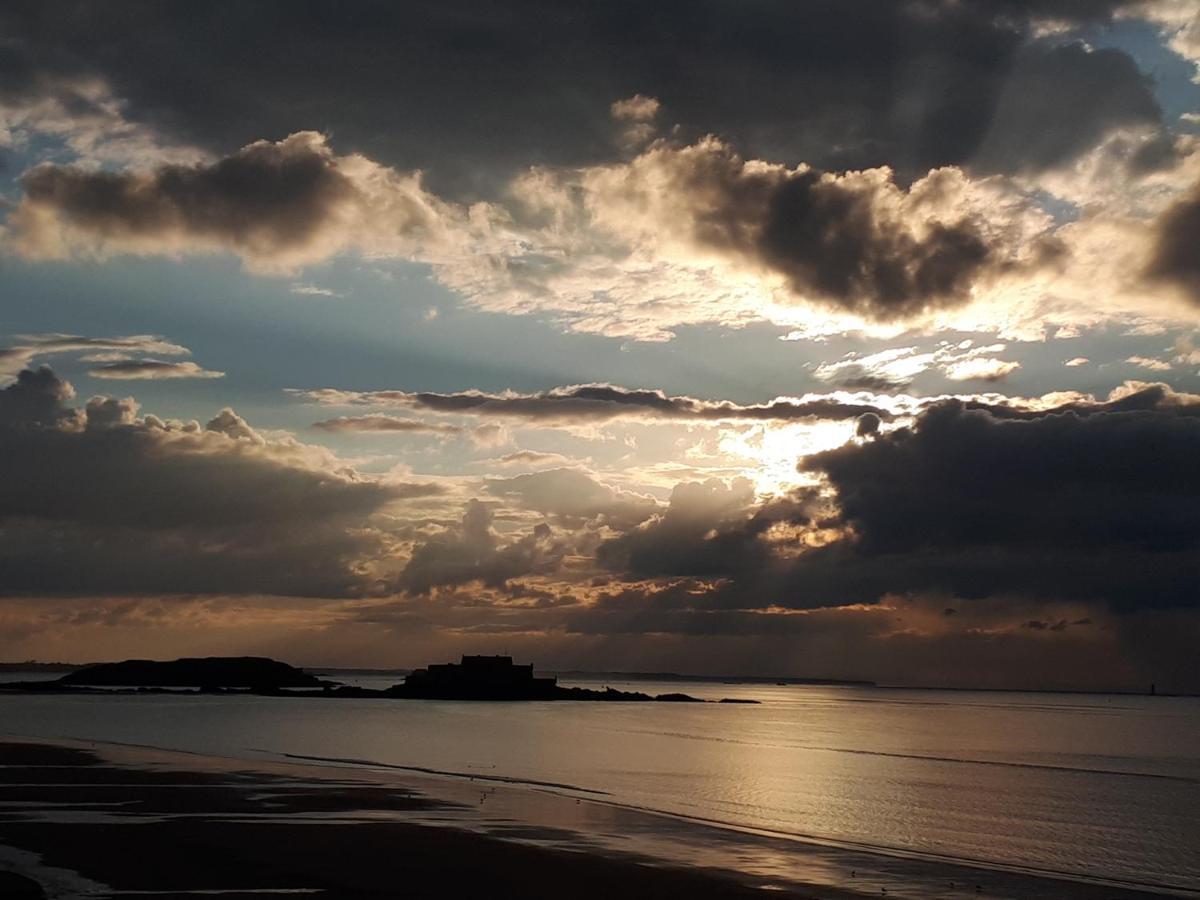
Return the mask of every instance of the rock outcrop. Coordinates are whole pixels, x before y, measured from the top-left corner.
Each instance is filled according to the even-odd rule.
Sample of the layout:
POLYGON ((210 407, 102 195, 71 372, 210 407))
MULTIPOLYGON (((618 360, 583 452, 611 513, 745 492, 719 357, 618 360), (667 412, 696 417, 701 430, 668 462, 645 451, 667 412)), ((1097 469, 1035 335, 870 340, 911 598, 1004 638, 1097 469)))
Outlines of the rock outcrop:
POLYGON ((122 662, 91 665, 63 676, 57 683, 65 686, 142 687, 187 687, 207 689, 226 688, 247 688, 257 690, 269 690, 285 688, 322 688, 331 685, 299 669, 279 661, 258 657, 207 657, 203 658, 184 658, 171 661, 127 660, 122 662))

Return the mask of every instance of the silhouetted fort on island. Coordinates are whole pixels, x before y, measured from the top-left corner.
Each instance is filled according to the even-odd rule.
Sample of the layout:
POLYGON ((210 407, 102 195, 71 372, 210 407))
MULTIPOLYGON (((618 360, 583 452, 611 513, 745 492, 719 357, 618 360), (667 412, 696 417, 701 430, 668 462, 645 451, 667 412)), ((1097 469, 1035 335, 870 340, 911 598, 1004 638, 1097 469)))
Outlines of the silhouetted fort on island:
POLYGON ((533 699, 555 699, 557 691, 557 679, 553 677, 534 678, 532 664, 518 665, 508 656, 464 656, 459 663, 435 664, 413 671, 402 684, 390 689, 398 696, 433 699, 511 700, 533 699))

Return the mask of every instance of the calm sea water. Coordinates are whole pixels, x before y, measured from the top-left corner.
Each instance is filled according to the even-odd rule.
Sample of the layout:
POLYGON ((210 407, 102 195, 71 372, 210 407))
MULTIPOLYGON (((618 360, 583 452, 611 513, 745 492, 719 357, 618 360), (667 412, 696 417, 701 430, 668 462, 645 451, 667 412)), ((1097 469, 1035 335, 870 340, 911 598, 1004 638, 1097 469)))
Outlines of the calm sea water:
POLYGON ((195 696, 0 697, 0 733, 115 741, 233 756, 276 755, 353 758, 460 773, 496 775, 602 791, 614 802, 739 826, 862 846, 1200 890, 1200 699, 1186 698, 921 691, 832 687, 609 683, 617 688, 760 700, 761 705, 552 703, 513 704, 195 696))

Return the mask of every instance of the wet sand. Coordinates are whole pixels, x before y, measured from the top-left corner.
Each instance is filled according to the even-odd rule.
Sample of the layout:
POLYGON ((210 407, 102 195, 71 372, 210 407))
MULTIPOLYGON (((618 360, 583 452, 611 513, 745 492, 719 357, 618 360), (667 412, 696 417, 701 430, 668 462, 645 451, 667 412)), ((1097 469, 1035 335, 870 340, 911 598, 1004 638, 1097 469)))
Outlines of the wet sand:
POLYGON ((551 792, 459 779, 437 781, 371 769, 235 760, 125 746, 0 742, 0 897, 118 897, 130 893, 183 898, 215 892, 228 897, 309 896, 350 900, 387 897, 589 898, 742 898, 778 896, 801 898, 892 897, 1135 897, 1141 892, 812 846, 723 830, 551 792))
POLYGON ((408 824, 393 819, 406 813, 450 810, 454 804, 421 797, 403 788, 296 767, 294 771, 222 771, 210 761, 178 755, 179 769, 117 765, 88 750, 29 743, 0 743, 0 844, 26 852, 10 859, 32 871, 0 873, 0 897, 32 897, 71 893, 119 896, 126 892, 151 892, 158 897, 187 897, 219 890, 224 896, 247 897, 292 894, 352 900, 386 897, 595 898, 676 896, 736 900, 764 894, 729 874, 650 866, 633 860, 527 845, 450 828, 408 824), (48 889, 43 895, 36 882, 48 874, 48 889))

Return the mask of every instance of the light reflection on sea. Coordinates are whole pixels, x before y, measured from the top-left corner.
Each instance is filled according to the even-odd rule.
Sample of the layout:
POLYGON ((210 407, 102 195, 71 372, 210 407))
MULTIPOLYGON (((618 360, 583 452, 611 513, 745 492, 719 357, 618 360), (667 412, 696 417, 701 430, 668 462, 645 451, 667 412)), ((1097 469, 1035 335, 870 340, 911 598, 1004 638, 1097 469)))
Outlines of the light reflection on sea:
POLYGON ((840 687, 608 682, 617 689, 759 699, 762 705, 557 703, 481 704, 423 701, 297 699, 223 696, 0 696, 0 731, 37 736, 115 741, 242 757, 265 754, 358 759, 467 775, 547 782, 601 791, 603 801, 841 844, 1200 890, 1200 700, 1193 698, 919 691, 840 687))

